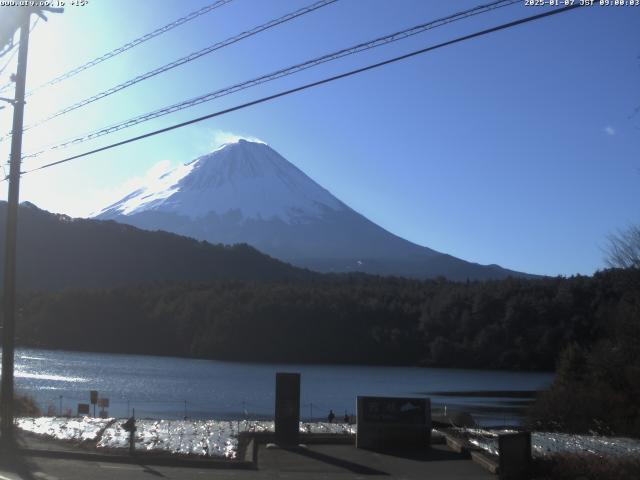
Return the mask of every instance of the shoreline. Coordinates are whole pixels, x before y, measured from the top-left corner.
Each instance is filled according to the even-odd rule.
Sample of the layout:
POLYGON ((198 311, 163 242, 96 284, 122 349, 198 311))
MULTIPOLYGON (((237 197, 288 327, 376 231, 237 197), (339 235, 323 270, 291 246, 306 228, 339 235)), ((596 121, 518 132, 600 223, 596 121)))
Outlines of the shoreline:
POLYGON ((395 363, 366 362, 354 363, 347 362, 343 363, 339 362, 334 363, 309 361, 305 362, 298 361, 286 362, 270 360, 249 360, 191 356, 182 356, 173 354, 122 352, 87 350, 71 350, 63 348, 57 348, 50 346, 34 346, 18 344, 16 348, 16 354, 21 350, 25 350, 77 354, 90 354, 110 356, 125 356, 149 358, 174 359, 180 361, 197 361, 247 365, 280 365, 286 368, 293 365, 320 367, 371 367, 395 369, 400 368, 408 368, 452 371, 495 372, 530 374, 555 374, 555 370, 507 369, 468 366, 464 367, 419 364, 409 363, 405 364, 395 363))

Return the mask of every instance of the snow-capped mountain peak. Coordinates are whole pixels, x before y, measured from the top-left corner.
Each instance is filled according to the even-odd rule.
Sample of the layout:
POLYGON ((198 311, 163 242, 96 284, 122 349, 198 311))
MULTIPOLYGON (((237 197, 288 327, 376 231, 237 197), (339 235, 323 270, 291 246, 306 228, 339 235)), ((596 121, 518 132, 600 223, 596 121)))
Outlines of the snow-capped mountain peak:
POLYGON ((146 211, 158 211, 183 215, 193 219, 201 218, 211 213, 222 215, 231 212, 239 212, 244 219, 278 219, 288 223, 321 216, 327 210, 341 210, 346 208, 341 202, 266 144, 241 139, 236 142, 225 144, 213 152, 163 174, 147 185, 129 194, 116 203, 105 208, 93 216, 101 218, 118 215, 130 215, 146 211))
POLYGON ((145 184, 95 215, 98 219, 112 220, 150 230, 163 230, 213 243, 231 244, 246 243, 265 253, 298 266, 325 272, 355 271, 382 274, 402 275, 422 278, 443 275, 457 280, 499 278, 518 273, 496 267, 473 264, 410 242, 382 228, 344 204, 265 143, 239 140, 223 145, 217 150, 167 172, 161 172, 145 180, 145 184))

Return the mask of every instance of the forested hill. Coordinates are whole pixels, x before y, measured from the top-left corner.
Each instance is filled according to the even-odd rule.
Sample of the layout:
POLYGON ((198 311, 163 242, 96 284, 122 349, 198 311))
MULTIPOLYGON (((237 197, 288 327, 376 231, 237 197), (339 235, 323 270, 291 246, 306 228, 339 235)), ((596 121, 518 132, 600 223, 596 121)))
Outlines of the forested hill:
POLYGON ((532 279, 508 279, 499 281, 455 283, 443 280, 421 281, 358 275, 323 276, 308 281, 266 282, 225 281, 206 285, 176 284, 75 291, 24 296, 20 300, 21 316, 18 326, 19 343, 24 346, 92 351, 168 355, 246 361, 422 365, 451 367, 553 370, 560 352, 572 345, 588 349, 598 340, 605 337, 621 322, 632 305, 640 305, 638 286, 640 269, 602 271, 591 277, 532 279))
MULTIPOLYGON (((18 229, 18 290, 59 290, 72 287, 95 288, 168 280, 181 280, 208 282, 223 279, 279 280, 308 278, 314 274, 269 257, 246 245, 224 246, 211 244, 164 232, 151 232, 109 221, 84 220, 47 212, 27 203, 20 205, 18 229)), ((6 202, 0 202, 0 251, 4 252, 6 216, 6 202)))

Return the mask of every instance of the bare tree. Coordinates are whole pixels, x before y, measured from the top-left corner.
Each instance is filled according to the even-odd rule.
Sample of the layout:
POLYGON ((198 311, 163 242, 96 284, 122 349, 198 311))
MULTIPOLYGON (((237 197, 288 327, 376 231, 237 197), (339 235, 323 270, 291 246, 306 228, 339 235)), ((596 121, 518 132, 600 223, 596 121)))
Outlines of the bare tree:
POLYGON ((609 267, 616 268, 640 268, 640 225, 635 225, 624 230, 620 230, 616 233, 608 236, 608 243, 605 248, 606 258, 606 262, 609 267))

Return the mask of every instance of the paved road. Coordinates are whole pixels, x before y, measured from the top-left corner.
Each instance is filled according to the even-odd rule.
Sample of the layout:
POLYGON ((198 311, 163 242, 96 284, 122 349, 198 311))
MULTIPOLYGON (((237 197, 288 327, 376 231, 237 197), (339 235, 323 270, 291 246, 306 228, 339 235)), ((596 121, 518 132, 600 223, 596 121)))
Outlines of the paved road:
POLYGON ((411 457, 392 456, 358 449, 351 445, 314 445, 293 450, 269 449, 262 445, 258 452, 258 470, 188 468, 140 465, 95 461, 52 458, 23 457, 5 458, 0 465, 0 480, 106 480, 110 479, 135 480, 155 478, 177 480, 205 479, 212 478, 226 480, 298 479, 302 480, 333 479, 337 480, 352 479, 364 479, 378 476, 393 479, 417 480, 427 478, 447 480, 487 480, 496 478, 476 464, 450 451, 444 446, 435 446, 430 454, 411 457))

